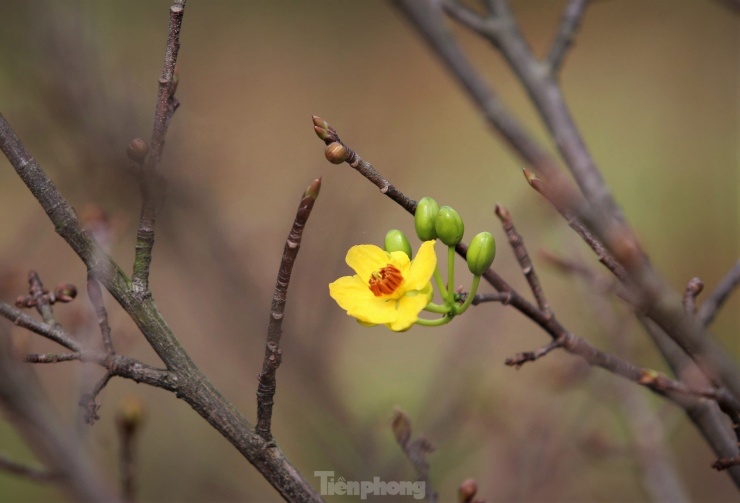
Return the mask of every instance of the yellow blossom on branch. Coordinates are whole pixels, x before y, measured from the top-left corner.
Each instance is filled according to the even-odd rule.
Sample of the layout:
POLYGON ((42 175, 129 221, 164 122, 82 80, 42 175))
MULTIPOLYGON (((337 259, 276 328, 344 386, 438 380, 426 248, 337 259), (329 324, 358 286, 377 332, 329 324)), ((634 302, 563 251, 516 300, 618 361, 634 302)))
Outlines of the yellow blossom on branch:
POLYGON ((425 241, 413 261, 402 251, 388 252, 374 245, 355 245, 347 252, 346 263, 357 273, 353 276, 347 276, 340 278, 329 285, 331 296, 347 314, 354 317, 363 324, 372 325, 384 324, 394 331, 406 331, 418 320, 418 315, 432 300, 433 292, 431 278, 435 271, 437 259, 434 249, 434 241, 425 241))

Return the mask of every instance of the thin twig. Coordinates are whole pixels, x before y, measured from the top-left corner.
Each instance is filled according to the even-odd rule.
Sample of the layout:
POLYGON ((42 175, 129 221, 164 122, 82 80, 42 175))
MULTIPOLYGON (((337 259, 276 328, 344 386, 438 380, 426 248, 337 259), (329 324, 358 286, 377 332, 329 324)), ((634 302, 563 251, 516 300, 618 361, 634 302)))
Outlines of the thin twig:
POLYGON ((34 306, 41 315, 45 322, 52 325, 57 324, 48 295, 48 290, 44 289, 43 284, 37 272, 32 270, 28 273, 29 291, 31 301, 30 304, 34 306))
POLYGON ((264 360, 262 370, 258 377, 257 402, 257 412, 258 418, 255 430, 266 442, 272 441, 271 425, 272 411, 276 389, 276 373, 282 358, 282 352, 280 344, 285 307, 292 269, 300 248, 304 229, 320 190, 321 182, 320 178, 313 181, 302 196, 291 230, 287 238, 276 282, 269 319, 264 360))
POLYGON ((79 352, 83 349, 82 345, 73 339, 72 336, 65 331, 59 326, 55 324, 48 324, 31 317, 10 305, 4 302, 0 301, 0 315, 11 321, 18 326, 25 328, 59 344, 68 349, 74 352, 79 352))
POLYGON ((162 186, 163 180, 159 174, 159 168, 162 157, 168 125, 179 105, 175 95, 176 86, 175 71, 180 44, 179 40, 186 0, 175 0, 170 9, 169 31, 164 62, 159 84, 152 135, 148 153, 141 173, 142 201, 140 222, 137 233, 136 248, 132 285, 136 293, 143 296, 149 294, 149 273, 154 242, 156 216, 164 194, 162 186))
POLYGON ((552 341, 536 350, 518 353, 510 357, 506 358, 505 363, 508 366, 512 366, 518 369, 522 367, 525 363, 536 360, 544 356, 554 349, 561 347, 561 342, 557 340, 552 340, 552 341))
POLYGON ((93 307, 100 329, 103 341, 105 352, 109 354, 114 354, 114 349, 111 337, 111 329, 108 320, 107 311, 104 304, 102 291, 98 282, 89 274, 87 282, 87 289, 90 302, 93 307))
POLYGON ((566 53, 572 44, 586 9, 589 4, 589 0, 571 0, 564 10, 561 19, 556 36, 545 61, 548 65, 552 74, 558 74, 566 53))
POLYGON ((552 316, 549 305, 523 240, 521 236, 517 231, 513 223, 510 213, 504 206, 497 204, 495 208, 495 213, 500 220, 509 242, 515 253, 516 258, 525 276, 539 308, 546 317, 552 316))
POLYGON ((101 406, 101 405, 97 403, 97 397, 113 376, 110 372, 106 372, 89 393, 84 393, 80 399, 78 404, 83 410, 83 418, 87 424, 92 425, 100 418, 98 412, 101 406))
POLYGON ((29 363, 37 363, 41 364, 65 362, 70 361, 80 361, 83 357, 82 353, 49 354, 32 354, 24 355, 24 360, 29 363))
POLYGON ((428 454, 434 451, 434 447, 424 436, 418 436, 415 440, 411 440, 412 432, 412 428, 410 419, 406 413, 399 409, 396 409, 391 420, 391 425, 396 441, 417 472, 418 480, 422 481, 425 485, 425 498, 428 502, 433 503, 437 502, 437 494, 432 488, 429 474, 430 466, 426 458, 428 454))
MULTIPOLYGON (((476 294, 472 302, 472 305, 478 305, 482 303, 491 302, 499 302, 503 305, 507 305, 511 301, 511 296, 510 292, 500 293, 496 293, 476 294)), ((461 296, 461 300, 464 301, 467 295, 461 296)))
MULTIPOLYGON (((524 168, 523 173, 529 185, 547 200, 558 211, 568 224, 583 240, 595 253, 601 263, 615 276, 622 281, 626 281, 626 273, 623 267, 605 247, 568 208, 567 204, 562 196, 562 192, 553 190, 533 173, 529 170, 524 168)), ((568 195, 564 198, 577 197, 568 195)))
POLYGON ((740 260, 738 260, 730 271, 724 277, 717 286, 701 305, 698 311, 698 317, 703 326, 708 326, 714 319, 717 313, 721 307, 740 283, 740 260))
POLYGON ((55 473, 43 468, 31 467, 21 463, 12 460, 0 453, 0 471, 8 473, 38 482, 54 482, 59 480, 59 474, 55 473))
POLYGON ((736 456, 729 458, 723 458, 719 459, 712 464, 712 468, 719 471, 722 471, 727 469, 733 467, 740 465, 740 456, 736 456))
POLYGON ((684 291, 683 302, 685 311, 693 315, 696 311, 696 297, 703 291, 704 285, 700 278, 695 277, 688 282, 684 291))

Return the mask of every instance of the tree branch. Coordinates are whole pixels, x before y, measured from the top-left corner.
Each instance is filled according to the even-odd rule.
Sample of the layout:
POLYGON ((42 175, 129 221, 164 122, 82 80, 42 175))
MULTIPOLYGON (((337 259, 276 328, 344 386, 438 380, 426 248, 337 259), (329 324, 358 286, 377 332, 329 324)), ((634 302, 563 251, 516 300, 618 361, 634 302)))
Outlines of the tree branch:
POLYGON ((697 316, 703 326, 708 326, 714 319, 717 313, 721 307, 740 283, 740 260, 738 260, 733 267, 720 282, 715 289, 702 304, 698 312, 697 316))
POLYGON ((266 441, 272 441, 271 425, 273 401, 276 390, 276 373, 282 358, 280 343, 287 293, 294 263, 301 245, 303 231, 319 193, 321 185, 320 177, 312 182, 302 197, 290 232, 286 241, 274 291, 268 326, 264 359, 262 370, 258 377, 257 402, 257 419, 256 432, 266 441))
POLYGON ((180 43, 179 39, 186 0, 174 0, 170 10, 170 22, 164 63, 160 79, 151 141, 141 174, 142 202, 140 221, 137 233, 136 248, 132 285, 136 294, 142 296, 149 295, 149 271, 152 258, 152 249, 154 244, 155 220, 164 196, 163 179, 158 175, 169 123, 180 104, 174 96, 177 85, 175 70, 180 43))
POLYGON ((575 36, 590 0, 571 0, 563 12, 556 36, 552 44, 549 52, 545 60, 549 67, 550 72, 555 76, 559 71, 566 53, 573 43, 575 36))
POLYGON ((497 204, 495 208, 495 213, 500 220, 509 242, 515 253, 516 258, 535 298, 540 311, 547 317, 553 316, 546 298, 523 240, 520 234, 516 231, 510 213, 504 206, 497 204))

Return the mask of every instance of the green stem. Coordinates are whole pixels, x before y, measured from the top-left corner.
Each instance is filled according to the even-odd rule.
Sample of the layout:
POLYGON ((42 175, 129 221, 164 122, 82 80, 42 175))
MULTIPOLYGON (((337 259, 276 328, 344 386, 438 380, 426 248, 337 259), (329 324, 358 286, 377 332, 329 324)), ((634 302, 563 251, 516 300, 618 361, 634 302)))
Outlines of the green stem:
POLYGON ((434 277, 436 284, 442 298, 446 303, 448 299, 447 296, 446 288, 439 272, 438 266, 435 266, 434 277))
POLYGON ((456 314, 461 314, 465 312, 469 308, 473 301, 480 283, 481 276, 474 275, 470 290, 467 297, 465 302, 461 305, 457 305, 455 308, 456 314))
POLYGON ((448 271, 447 294, 447 302, 454 301, 454 271, 455 247, 451 245, 448 249, 448 271))
POLYGON ((447 305, 443 305, 435 304, 430 302, 424 309, 426 311, 434 313, 443 314, 448 314, 450 310, 448 306, 447 305))
POLYGON ((440 318, 432 320, 423 319, 419 318, 415 323, 419 325, 426 326, 440 326, 448 323, 452 320, 452 316, 445 316, 440 318))

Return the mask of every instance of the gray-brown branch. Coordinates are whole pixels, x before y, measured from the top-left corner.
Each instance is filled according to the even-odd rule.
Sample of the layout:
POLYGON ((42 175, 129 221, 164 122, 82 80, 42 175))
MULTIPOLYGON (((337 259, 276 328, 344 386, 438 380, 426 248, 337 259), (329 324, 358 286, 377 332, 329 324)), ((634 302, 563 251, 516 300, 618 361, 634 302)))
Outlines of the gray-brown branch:
POLYGON ((293 267, 300 248, 303 232, 321 187, 321 178, 313 181, 302 197, 293 224, 286 241, 277 277, 269 318, 264 359, 262 370, 258 377, 257 402, 257 418, 256 432, 266 441, 272 441, 271 425, 272 411, 276 389, 276 373, 282 358, 282 352, 280 344, 287 294, 293 267))

